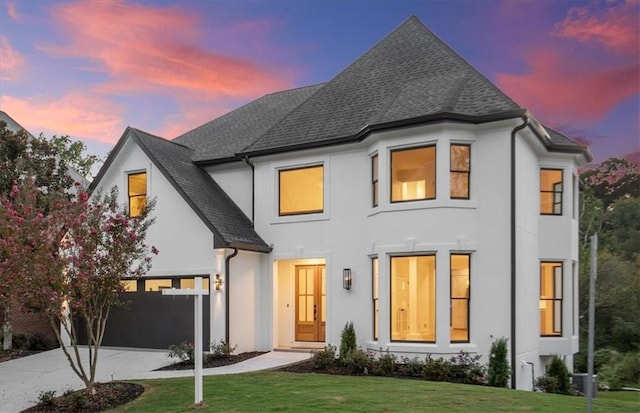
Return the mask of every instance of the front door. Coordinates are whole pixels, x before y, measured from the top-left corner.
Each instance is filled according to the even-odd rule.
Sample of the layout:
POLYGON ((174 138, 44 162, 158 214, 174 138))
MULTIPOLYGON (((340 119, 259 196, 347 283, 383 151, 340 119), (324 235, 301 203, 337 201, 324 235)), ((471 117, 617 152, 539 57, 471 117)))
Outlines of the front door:
POLYGON ((325 307, 326 300, 325 279, 325 265, 298 265, 296 269, 295 281, 296 301, 295 341, 318 342, 325 342, 325 337, 326 314, 325 307))

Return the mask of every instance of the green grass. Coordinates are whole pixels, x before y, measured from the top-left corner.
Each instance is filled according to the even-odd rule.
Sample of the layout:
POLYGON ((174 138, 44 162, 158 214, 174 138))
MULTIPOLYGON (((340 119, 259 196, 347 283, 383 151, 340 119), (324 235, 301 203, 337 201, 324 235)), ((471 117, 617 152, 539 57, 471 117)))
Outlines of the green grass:
MULTIPOLYGON (((331 411, 352 412, 538 412, 584 412, 586 405, 586 398, 492 388, 488 387, 379 377, 357 377, 275 372, 260 372, 236 375, 204 377, 204 400, 208 407, 195 410, 201 412, 323 412, 331 411)), ((147 389, 139 399, 110 412, 192 412, 194 384, 193 378, 139 381, 147 389)), ((618 393, 600 394, 594 401, 594 412, 638 412, 640 405, 640 393, 618 393)))

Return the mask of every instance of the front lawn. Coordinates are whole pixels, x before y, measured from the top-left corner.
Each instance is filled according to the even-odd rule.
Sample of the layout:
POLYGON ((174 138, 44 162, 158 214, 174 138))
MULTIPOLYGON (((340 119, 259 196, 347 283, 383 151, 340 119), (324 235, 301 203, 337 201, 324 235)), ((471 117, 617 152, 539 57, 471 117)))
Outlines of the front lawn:
MULTIPOLYGON (((358 377, 316 374, 304 374, 269 371, 236 375, 204 377, 204 400, 208 407, 194 410, 200 412, 267 412, 271 411, 314 412, 338 411, 343 412, 416 412, 420 411, 441 412, 585 412, 586 398, 550 394, 516 391, 479 386, 378 377, 358 377)), ((190 406, 193 402, 194 378, 139 381, 146 389, 141 397, 129 404, 119 407, 111 412, 195 412, 190 406)), ((594 412, 637 412, 640 404, 640 393, 621 398, 607 396, 594 399, 594 412)))

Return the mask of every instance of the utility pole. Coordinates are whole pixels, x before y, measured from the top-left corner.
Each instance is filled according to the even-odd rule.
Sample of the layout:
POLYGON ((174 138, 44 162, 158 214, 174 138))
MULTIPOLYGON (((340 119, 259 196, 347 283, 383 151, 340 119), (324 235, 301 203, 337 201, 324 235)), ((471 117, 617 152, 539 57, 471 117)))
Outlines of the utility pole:
POLYGON ((593 385, 593 368, 595 316, 595 290, 597 274, 597 259, 598 241, 597 234, 593 234, 590 239, 590 272, 589 295, 589 309, 588 332, 588 367, 587 382, 585 387, 587 399, 587 413, 591 413, 593 408, 593 396, 594 392, 593 385))

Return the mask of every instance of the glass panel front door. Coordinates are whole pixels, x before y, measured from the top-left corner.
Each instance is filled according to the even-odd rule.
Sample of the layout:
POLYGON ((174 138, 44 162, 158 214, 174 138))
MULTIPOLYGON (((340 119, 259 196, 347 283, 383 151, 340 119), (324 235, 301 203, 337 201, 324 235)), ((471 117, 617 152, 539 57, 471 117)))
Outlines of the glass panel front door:
POLYGON ((325 265, 302 265, 296 267, 295 283, 296 299, 296 313, 295 336, 295 341, 325 342, 326 315, 325 306, 326 301, 325 278, 325 265))

